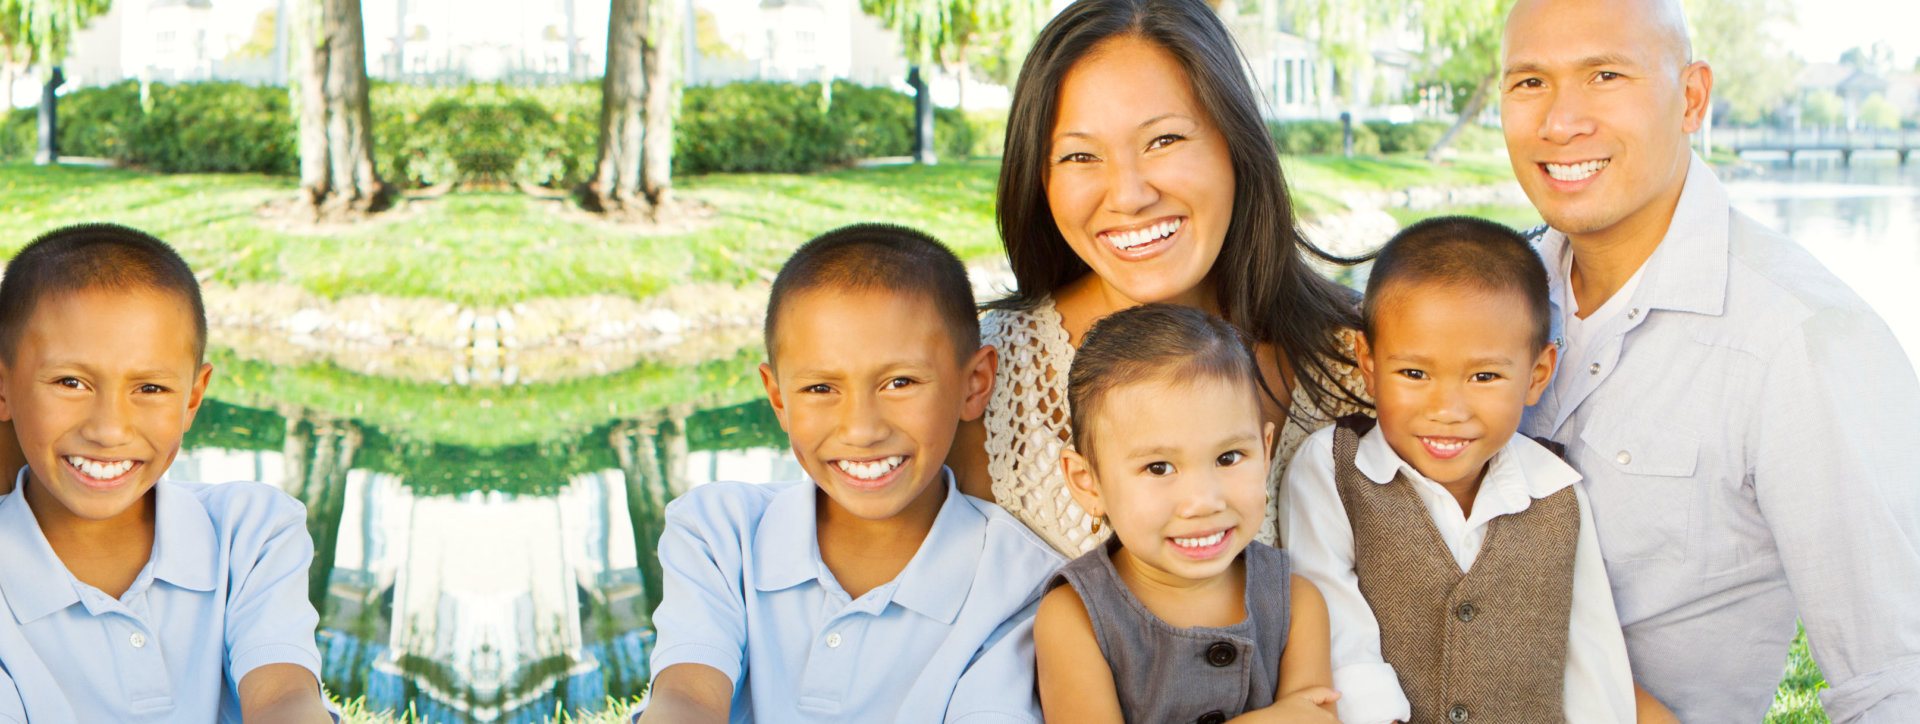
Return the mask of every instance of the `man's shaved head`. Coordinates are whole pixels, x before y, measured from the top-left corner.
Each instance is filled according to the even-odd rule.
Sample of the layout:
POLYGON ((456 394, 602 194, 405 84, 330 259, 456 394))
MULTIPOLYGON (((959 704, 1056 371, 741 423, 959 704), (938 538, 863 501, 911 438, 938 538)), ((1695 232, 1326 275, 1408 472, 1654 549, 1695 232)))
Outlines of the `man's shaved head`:
POLYGON ((1551 11, 1554 6, 1589 4, 1603 6, 1611 13, 1616 14, 1622 23, 1638 23, 1644 26, 1649 44, 1658 44, 1663 59, 1672 62, 1670 69, 1677 73, 1689 65, 1693 59, 1686 19, 1680 0, 1519 0, 1509 12, 1503 35, 1501 60, 1504 68, 1509 61, 1508 49, 1512 46, 1510 34, 1518 27, 1526 27, 1525 16, 1544 11, 1551 11))

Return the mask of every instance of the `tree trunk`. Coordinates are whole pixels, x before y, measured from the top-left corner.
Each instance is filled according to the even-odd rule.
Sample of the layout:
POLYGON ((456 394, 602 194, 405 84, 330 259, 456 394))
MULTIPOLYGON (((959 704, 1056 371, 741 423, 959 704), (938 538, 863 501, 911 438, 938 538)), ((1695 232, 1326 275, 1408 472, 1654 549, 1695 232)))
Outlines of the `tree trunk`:
POLYGON ((281 412, 287 423, 282 450, 287 472, 287 491, 307 506, 307 530, 314 546, 314 556, 309 568, 309 597, 311 603, 324 620, 344 504, 346 480, 362 438, 361 432, 350 422, 318 418, 301 409, 284 407, 281 412))
POLYGON ((673 52, 676 25, 673 21, 677 4, 672 0, 641 0, 642 12, 646 19, 646 34, 641 40, 641 61, 645 78, 643 109, 644 136, 641 157, 641 188, 656 216, 671 200, 671 162, 674 143, 673 52))
POLYGON ((610 11, 605 71, 602 81, 602 104, 597 157, 594 176, 583 191, 583 204, 592 211, 609 212, 622 210, 638 197, 640 164, 642 153, 645 70, 641 45, 646 25, 645 0, 612 0, 610 11))
POLYGON ((361 8, 359 0, 301 0, 301 14, 292 25, 294 74, 299 111, 300 174, 303 197, 318 218, 351 218, 378 211, 386 207, 390 193, 375 169, 361 8))
POLYGON ((1484 109, 1492 89, 1498 77, 1490 74, 1481 80, 1454 124, 1435 143, 1425 154, 1426 161, 1436 163, 1440 161, 1444 149, 1451 144, 1467 125, 1473 122, 1484 109))
POLYGON ((645 600, 644 611, 649 627, 651 614, 661 601, 663 575, 657 549, 660 536, 664 531, 664 508, 672 497, 660 463, 658 429, 660 419, 627 421, 615 426, 609 436, 625 479, 628 511, 633 531, 637 563, 645 600))

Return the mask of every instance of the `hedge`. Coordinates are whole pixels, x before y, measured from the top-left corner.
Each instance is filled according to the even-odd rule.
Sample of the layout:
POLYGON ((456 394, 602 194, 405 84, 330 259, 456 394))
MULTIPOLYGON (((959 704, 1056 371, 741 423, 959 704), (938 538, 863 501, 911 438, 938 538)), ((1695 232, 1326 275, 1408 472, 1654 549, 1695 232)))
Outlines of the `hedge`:
MULTIPOLYGON (((376 158, 384 179, 405 187, 455 182, 522 182, 568 188, 590 176, 597 148, 600 95, 598 82, 528 88, 488 85, 438 88, 375 83, 371 92, 376 158)), ((909 155, 912 145, 912 97, 895 91, 835 82, 827 95, 818 84, 749 82, 685 88, 675 131, 674 173, 753 172, 809 172, 845 165, 859 158, 909 155)), ((253 172, 286 175, 298 173, 297 132, 286 89, 226 83, 151 84, 145 102, 136 82, 76 90, 60 98, 62 155, 96 157, 163 172, 253 172)), ((35 145, 35 110, 22 108, 0 118, 0 159, 31 159, 35 145)), ((937 153, 945 159, 967 158, 977 139, 963 114, 950 109, 935 109, 937 153)))
MULTIPOLYGON (((1453 124, 1446 121, 1419 121, 1398 124, 1381 121, 1369 121, 1354 124, 1355 154, 1362 155, 1409 153, 1425 153, 1453 124)), ((1283 155, 1329 155, 1342 153, 1342 129, 1339 121, 1321 120, 1301 120, 1297 121, 1268 121, 1268 130, 1283 155)), ((1504 142, 1498 129, 1470 123, 1454 141, 1453 146, 1463 151, 1485 151, 1500 148, 1504 142)))

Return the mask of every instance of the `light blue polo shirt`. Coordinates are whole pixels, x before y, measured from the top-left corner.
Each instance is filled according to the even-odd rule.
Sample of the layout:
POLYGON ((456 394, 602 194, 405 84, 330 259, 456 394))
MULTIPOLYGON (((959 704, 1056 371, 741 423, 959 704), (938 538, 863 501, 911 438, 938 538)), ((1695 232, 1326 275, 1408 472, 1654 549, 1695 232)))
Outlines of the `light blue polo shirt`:
POLYGON ((669 504, 659 552, 664 574, 664 598, 653 618, 658 638, 651 660, 654 674, 676 664, 695 663, 715 667, 735 682, 732 722, 1040 722, 1035 696, 1032 627, 1042 585, 1064 559, 997 505, 961 494, 946 473, 947 497, 920 549, 896 579, 851 600, 821 560, 816 534, 815 487, 811 482, 771 484, 719 483, 698 487, 669 504))
POLYGON ((315 643, 316 614, 307 597, 308 568, 313 552, 302 505, 276 488, 248 481, 214 485, 161 481, 156 485, 155 538, 151 558, 129 589, 117 600, 75 578, 51 549, 24 497, 24 470, 12 492, 0 498, 0 722, 46 724, 109 722, 241 722, 237 683, 256 667, 277 663, 296 663, 319 675, 320 662, 315 643))

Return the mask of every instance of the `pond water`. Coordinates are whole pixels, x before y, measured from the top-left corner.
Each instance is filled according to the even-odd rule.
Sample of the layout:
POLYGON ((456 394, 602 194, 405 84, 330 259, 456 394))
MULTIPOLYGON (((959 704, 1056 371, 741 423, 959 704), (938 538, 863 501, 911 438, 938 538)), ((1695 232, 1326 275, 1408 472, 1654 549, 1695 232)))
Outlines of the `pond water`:
MULTIPOLYGON (((187 480, 257 479, 277 485, 307 503, 317 551, 312 578, 327 687, 336 694, 437 722, 547 722, 555 711, 596 710, 640 692, 647 678, 648 614, 657 600, 658 570, 651 553, 666 499, 711 480, 776 481, 802 476, 760 394, 751 346, 696 361, 648 362, 598 378, 534 385, 442 385, 355 374, 324 363, 292 364, 244 358, 214 330, 216 382, 172 475, 187 480)), ((1920 196, 1920 166, 1857 158, 1850 167, 1827 161, 1764 163, 1728 182, 1737 207, 1800 241, 1884 315, 1911 356, 1920 343, 1920 196)), ((1525 208, 1434 209, 1421 213, 1477 213, 1519 225, 1538 220, 1525 208)))

